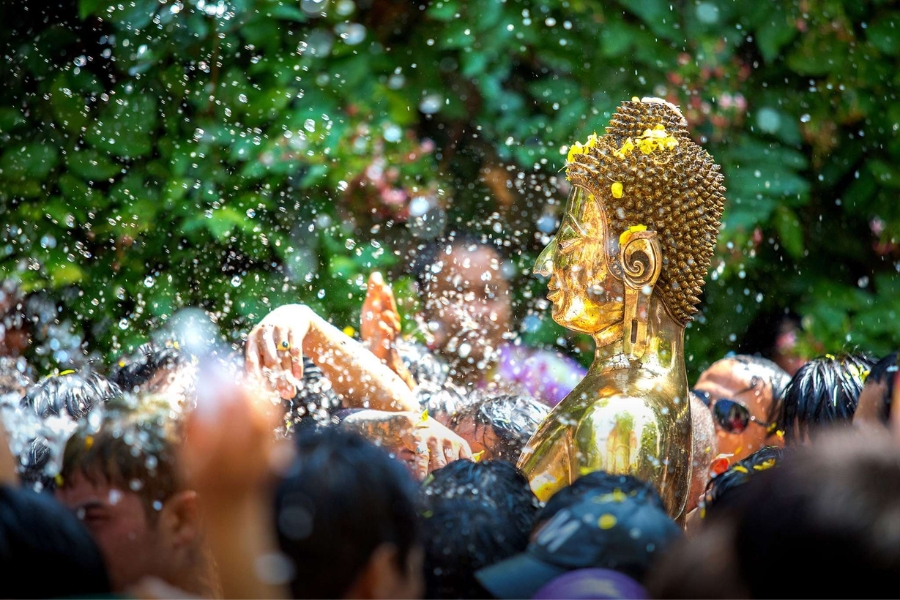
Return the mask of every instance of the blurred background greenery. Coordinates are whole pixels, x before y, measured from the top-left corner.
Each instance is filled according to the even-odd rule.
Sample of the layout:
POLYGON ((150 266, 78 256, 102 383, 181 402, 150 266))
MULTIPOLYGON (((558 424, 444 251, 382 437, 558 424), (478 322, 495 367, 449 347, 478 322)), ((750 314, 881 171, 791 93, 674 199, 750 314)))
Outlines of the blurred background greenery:
MULTIPOLYGON (((234 341, 271 307, 289 301, 307 302, 342 326, 357 324, 367 274, 377 268, 392 274, 406 316, 416 311, 408 264, 420 246, 446 230, 464 229, 502 241, 515 273, 517 328, 527 342, 559 348, 589 361, 590 345, 553 325, 542 301, 544 283, 530 275, 530 266, 555 226, 566 192, 562 169, 568 144, 602 130, 620 100, 655 94, 681 106, 695 136, 724 168, 728 200, 723 229, 698 318, 687 331, 688 369, 693 374, 729 350, 769 351, 782 315, 799 319, 798 352, 812 354, 857 347, 884 355, 900 341, 900 135, 900 9, 890 1, 826 0, 815 2, 516 0, 83 0, 50 4, 4 2, 0 105, 0 275, 54 301, 67 330, 98 356, 109 359, 143 341, 181 306, 202 306, 234 341)), ((75 358, 49 349, 36 358, 44 370, 75 358)), ((408 317, 404 326, 413 334, 418 324, 408 317)))

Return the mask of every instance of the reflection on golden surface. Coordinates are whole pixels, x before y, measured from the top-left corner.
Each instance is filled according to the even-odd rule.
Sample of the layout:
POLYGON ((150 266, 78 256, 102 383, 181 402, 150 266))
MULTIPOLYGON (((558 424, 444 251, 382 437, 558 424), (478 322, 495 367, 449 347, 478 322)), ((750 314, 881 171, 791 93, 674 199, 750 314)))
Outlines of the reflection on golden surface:
POLYGON ((625 102, 614 115, 605 135, 572 147, 566 173, 573 186, 559 230, 537 260, 534 272, 550 277, 548 285, 554 320, 567 328, 592 335, 597 345, 595 360, 584 380, 553 410, 526 447, 519 464, 542 501, 581 475, 598 470, 631 474, 655 484, 671 516, 681 519, 690 483, 691 420, 683 348, 683 329, 693 314, 715 242, 724 199, 718 167, 704 151, 689 139, 683 117, 675 107, 657 100, 625 102))

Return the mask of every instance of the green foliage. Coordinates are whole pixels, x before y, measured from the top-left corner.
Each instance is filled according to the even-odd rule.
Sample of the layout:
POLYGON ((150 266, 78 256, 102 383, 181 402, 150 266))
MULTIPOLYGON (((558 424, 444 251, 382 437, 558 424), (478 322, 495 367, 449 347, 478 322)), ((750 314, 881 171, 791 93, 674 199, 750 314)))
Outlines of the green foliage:
MULTIPOLYGON (((0 269, 28 290, 48 290, 83 327, 88 344, 111 356, 141 340, 180 307, 196 304, 212 312, 232 340, 279 302, 305 301, 343 325, 356 324, 368 272, 378 268, 405 275, 415 250, 444 225, 475 230, 505 241, 517 271, 517 311, 526 340, 590 351, 584 339, 573 339, 551 323, 540 300, 543 285, 527 274, 566 195, 560 176, 567 145, 603 128, 618 102, 633 96, 658 95, 681 105, 696 137, 722 165, 730 200, 702 311, 688 332, 689 368, 693 373, 727 351, 759 343, 761 317, 791 310, 803 315, 804 347, 815 353, 857 346, 881 353, 899 345, 900 201, 900 107, 896 58, 900 50, 900 12, 890 4, 832 0, 811 4, 746 2, 438 0, 420 4, 391 0, 84 0, 44 12, 4 6, 4 84, 0 113, 0 211, 3 227, 0 269)), ((412 313, 415 296, 402 284, 405 309, 412 313)))

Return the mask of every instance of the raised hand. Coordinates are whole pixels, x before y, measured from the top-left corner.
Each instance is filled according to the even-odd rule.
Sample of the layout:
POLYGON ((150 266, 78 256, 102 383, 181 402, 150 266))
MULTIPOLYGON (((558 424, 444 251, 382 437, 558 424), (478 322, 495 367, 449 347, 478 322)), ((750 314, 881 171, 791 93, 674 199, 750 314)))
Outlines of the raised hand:
POLYGON ((373 272, 369 278, 366 297, 362 308, 360 332, 363 343, 371 352, 386 364, 412 389, 416 386, 416 382, 400 357, 396 343, 401 333, 401 320, 392 288, 385 281, 380 272, 373 272))

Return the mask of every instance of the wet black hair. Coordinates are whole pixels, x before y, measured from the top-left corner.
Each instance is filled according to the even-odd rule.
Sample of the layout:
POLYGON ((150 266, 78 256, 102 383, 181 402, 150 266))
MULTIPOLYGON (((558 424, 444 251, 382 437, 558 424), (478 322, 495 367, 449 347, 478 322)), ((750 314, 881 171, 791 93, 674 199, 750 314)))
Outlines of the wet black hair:
MULTIPOLYGON (((735 355, 728 358, 744 365, 757 367, 764 372, 768 384, 772 391, 773 400, 768 411, 766 421, 770 423, 778 422, 782 409, 783 397, 786 387, 790 384, 791 377, 787 372, 771 360, 755 355, 735 355)), ((751 387, 756 387, 755 376, 751 381, 751 387)))
POLYGON ((4 573, 0 585, 0 596, 7 598, 57 598, 78 596, 93 597, 111 592, 110 583, 101 553, 89 532, 76 516, 50 496, 2 485, 0 489, 0 564, 4 573), (40 575, 40 565, 46 565, 51 571, 51 575, 40 575))
POLYGON ((498 459, 516 463, 525 445, 549 412, 549 407, 530 396, 504 394, 483 399, 465 407, 452 417, 449 426, 454 432, 465 420, 474 419, 477 437, 479 429, 483 431, 490 426, 500 442, 498 446, 490 448, 492 459, 498 459))
POLYGON ((706 518, 723 512, 736 494, 736 490, 745 484, 753 477, 778 465, 784 455, 784 449, 773 446, 766 446, 731 466, 724 472, 712 478, 707 484, 705 493, 701 505, 701 514, 706 518))
POLYGON ((283 430, 286 435, 293 435, 297 432, 310 432, 337 424, 338 420, 335 416, 336 412, 341 409, 342 403, 323 371, 310 358, 303 356, 303 375, 301 380, 302 384, 293 398, 282 401, 285 412, 283 430))
POLYGON ((418 543, 418 525, 414 506, 415 484, 405 468, 385 452, 359 436, 336 428, 328 428, 320 431, 299 433, 295 438, 296 458, 276 490, 274 518, 281 552, 292 563, 293 575, 290 585, 293 598, 342 598, 369 561, 372 554, 381 544, 391 544, 396 548, 399 567, 405 574, 409 556, 418 543))
POLYGON ((110 373, 110 380, 117 384, 121 389, 133 393, 146 384, 160 371, 166 369, 175 369, 190 362, 190 357, 174 343, 162 345, 151 342, 140 346, 132 357, 120 360, 110 373))
POLYGON ((467 460, 459 460, 433 472, 419 491, 418 508, 425 549, 426 598, 477 598, 490 596, 473 576, 475 572, 525 550, 540 503, 531 490, 528 480, 514 465, 504 461, 487 461, 480 463, 467 460))
POLYGON ((119 386, 92 370, 84 369, 78 372, 69 371, 56 375, 47 376, 34 385, 21 400, 21 406, 31 408, 42 419, 52 416, 61 416, 66 415, 75 420, 85 417, 95 407, 113 399, 121 398, 122 394, 119 386))
POLYGON ((875 362, 869 355, 840 354, 836 356, 828 355, 811 360, 797 371, 784 392, 780 422, 780 427, 784 432, 786 443, 802 443, 807 433, 811 438, 819 428, 836 425, 849 424, 852 420, 865 379, 875 362))
POLYGON ((879 406, 879 420, 883 423, 888 423, 891 413, 891 408, 894 389, 894 382, 895 376, 900 366, 900 353, 894 352, 885 357, 876 363, 872 368, 866 380, 867 385, 870 382, 878 384, 882 384, 886 387, 879 406))

